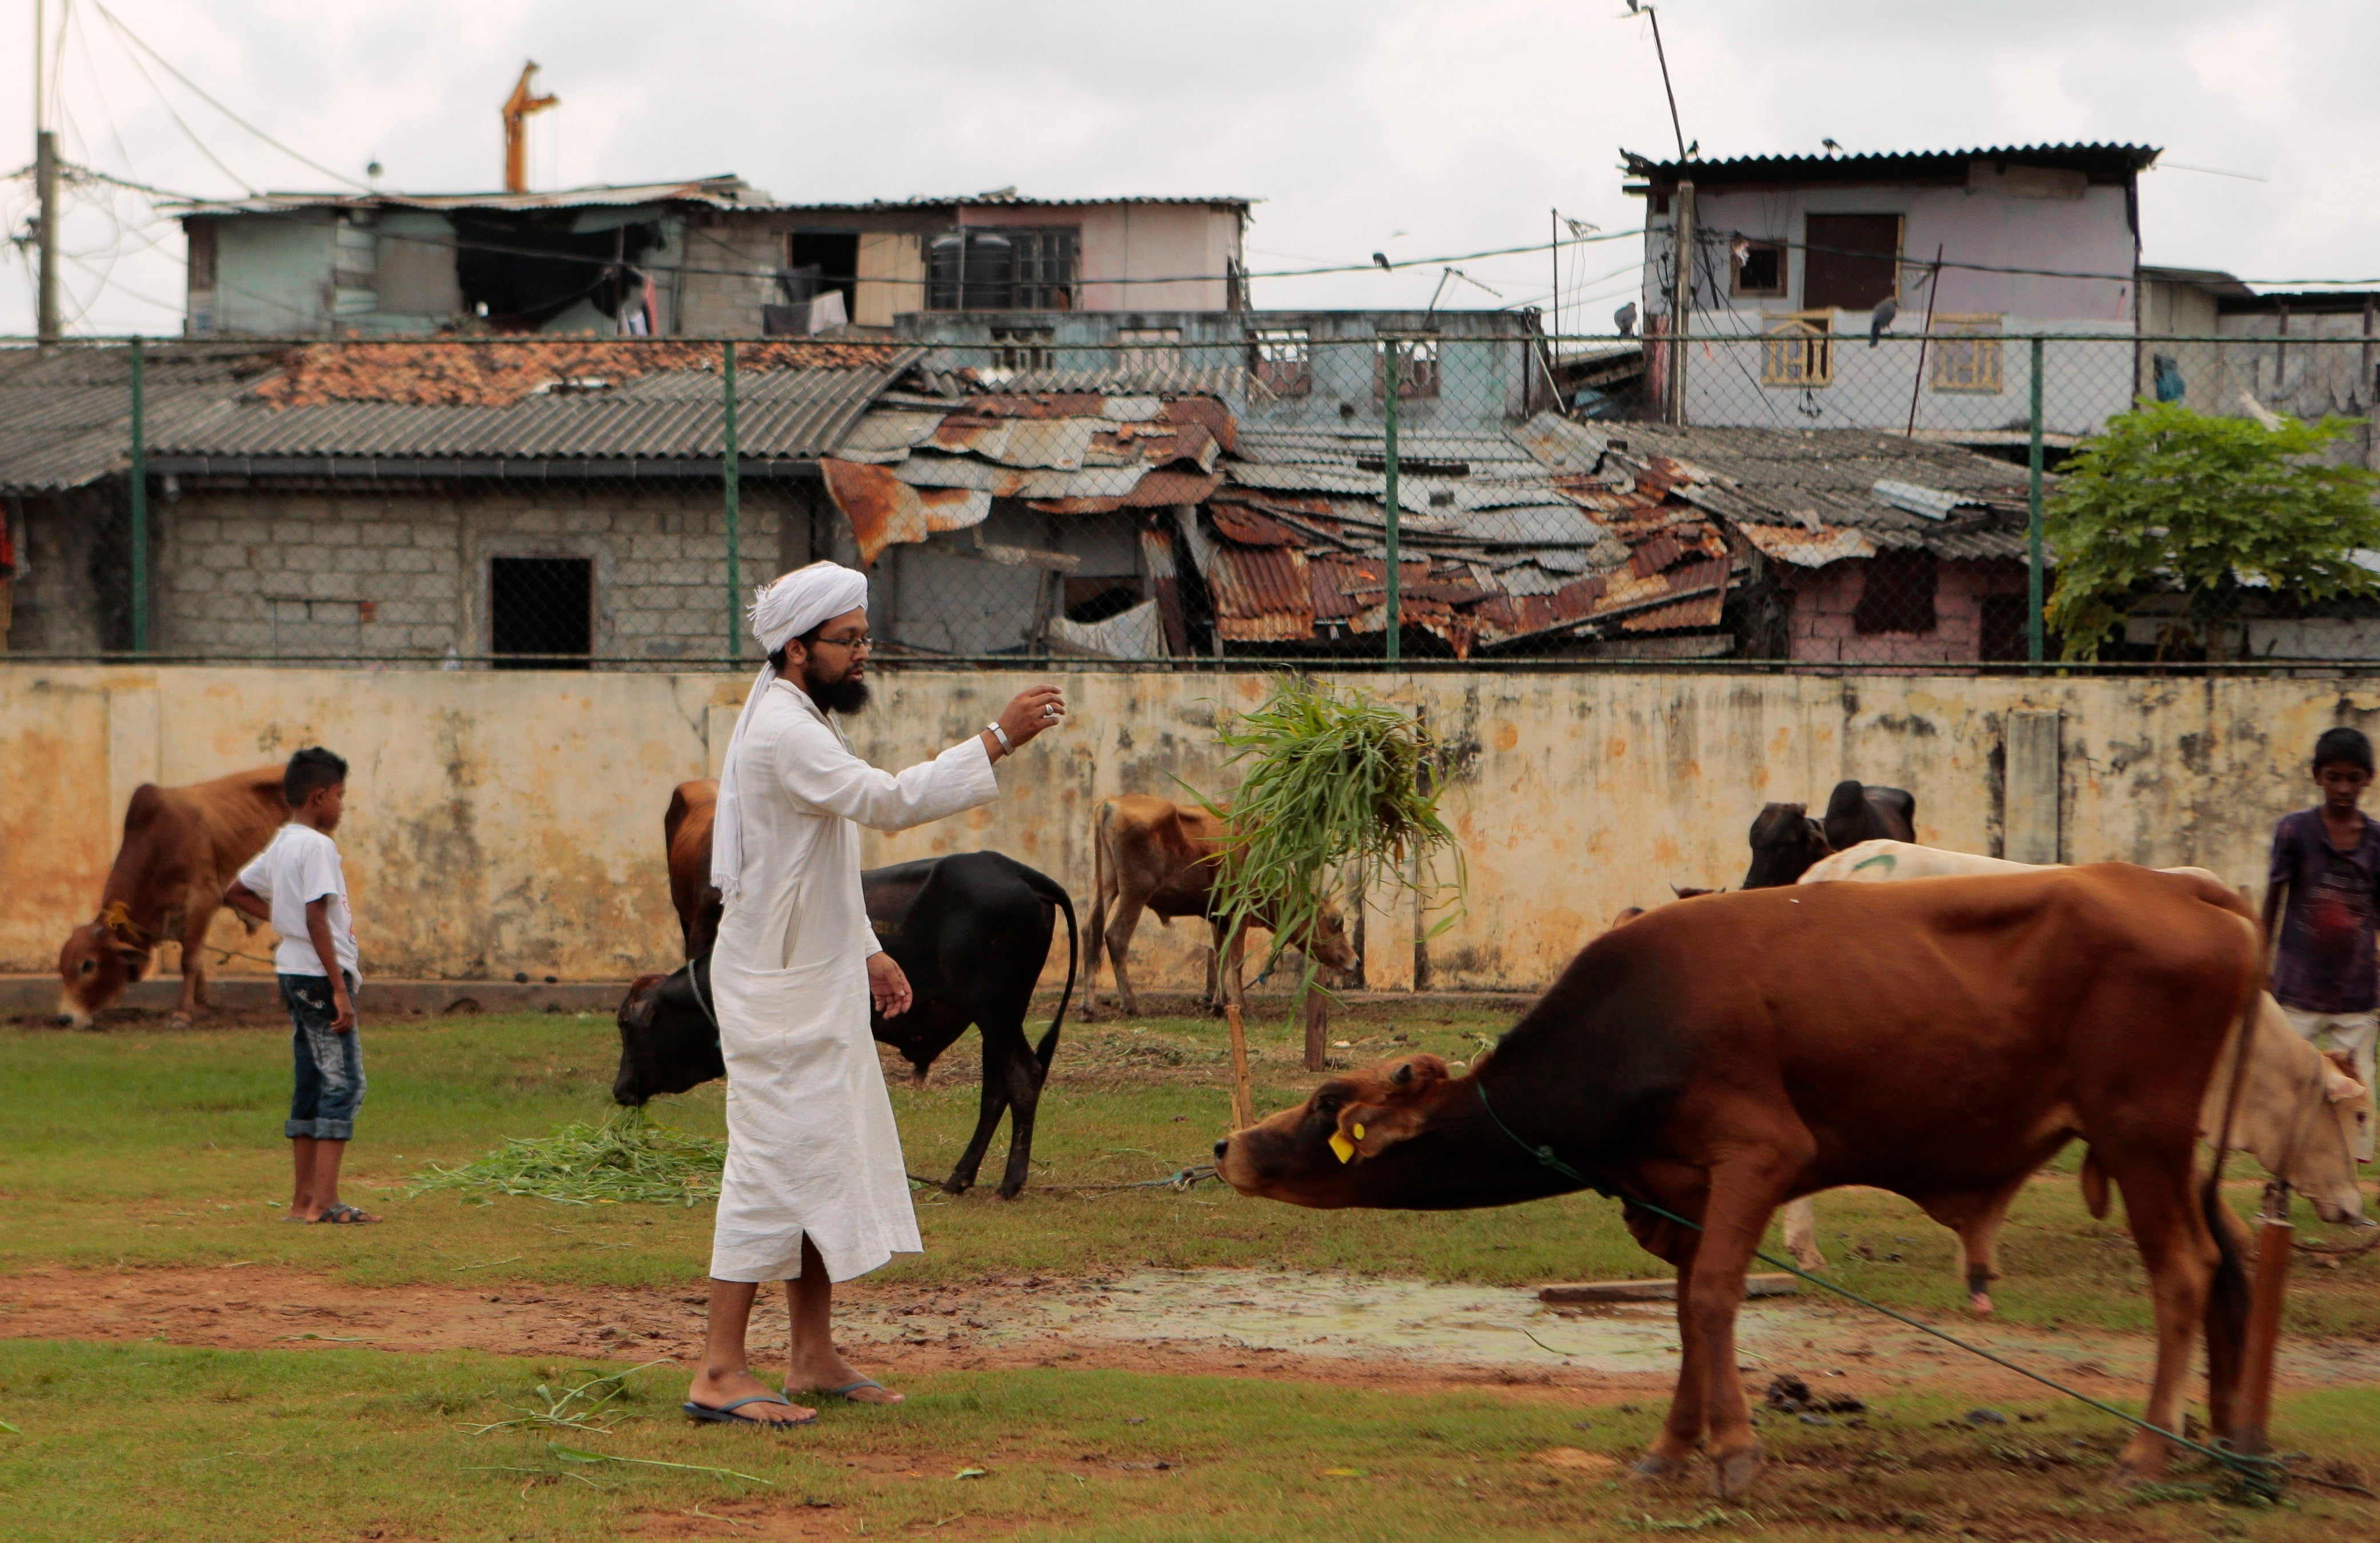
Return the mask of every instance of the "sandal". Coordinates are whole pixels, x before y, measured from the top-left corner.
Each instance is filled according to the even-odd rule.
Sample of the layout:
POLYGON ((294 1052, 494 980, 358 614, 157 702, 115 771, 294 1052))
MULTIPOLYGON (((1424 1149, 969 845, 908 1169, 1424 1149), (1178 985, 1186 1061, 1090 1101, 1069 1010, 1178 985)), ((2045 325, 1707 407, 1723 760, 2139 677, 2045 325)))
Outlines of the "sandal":
POLYGON ((851 1397, 853 1393, 863 1389, 875 1389, 880 1391, 892 1391, 871 1378, 864 1377, 838 1387, 813 1390, 816 1393, 828 1397, 838 1397, 848 1403, 863 1407, 890 1407, 905 1401, 905 1395, 899 1395, 889 1401, 863 1401, 851 1397))
POLYGON ((697 1422, 765 1428, 773 1427, 792 1428, 817 1424, 817 1415, 795 1420, 768 1420, 735 1414, 735 1410, 753 1403, 771 1403, 793 1407, 792 1401, 775 1394, 761 1393, 736 1400, 722 1406, 713 1407, 688 1401, 682 1405, 684 1412, 697 1422))
POLYGON ((317 1224, 336 1224, 345 1225, 376 1223, 381 1219, 367 1214, 358 1208, 339 1202, 327 1209, 314 1220, 317 1224))

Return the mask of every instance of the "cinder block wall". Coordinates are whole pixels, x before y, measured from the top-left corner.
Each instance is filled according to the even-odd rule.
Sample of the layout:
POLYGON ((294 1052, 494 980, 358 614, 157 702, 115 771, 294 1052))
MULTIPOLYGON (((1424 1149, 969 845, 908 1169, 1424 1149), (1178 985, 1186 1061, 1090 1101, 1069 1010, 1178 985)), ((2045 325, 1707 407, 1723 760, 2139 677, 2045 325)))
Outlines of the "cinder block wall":
MULTIPOLYGON (((572 556, 593 562, 595 653, 661 660, 717 658, 725 646, 724 519, 717 486, 595 482, 453 487, 426 492, 192 490, 157 504, 153 647, 159 651, 283 657, 397 657, 488 652, 489 559, 501 556, 572 556)), ((740 516, 742 572, 755 583, 778 571, 782 525, 794 500, 789 491, 760 484, 746 492, 740 516)))
MULTIPOLYGON (((2380 733, 2380 687, 2348 679, 2070 679, 1481 671, 1360 679, 1425 715, 1452 757, 1445 808, 1470 862, 1467 911, 1419 948, 1411 909, 1366 916, 1366 968, 1374 988, 1537 988, 1622 906, 1666 902, 1671 886, 1740 882, 1750 820, 1767 800, 1816 802, 1845 775, 1914 792, 1921 841, 1999 855, 2015 829, 2031 855, 2208 866, 2235 884, 2260 884, 2271 821, 2312 796, 2302 760, 2320 730, 2341 722, 2380 733)), ((140 782, 190 783, 327 743, 354 762, 349 819, 341 831, 367 971, 393 976, 615 978, 677 962, 662 857, 661 820, 674 784, 713 771, 747 682, 729 674, 347 672, 267 668, 52 668, 0 667, 0 969, 46 971, 67 928, 93 912, 128 796, 140 782)), ((985 847, 1006 852, 1061 880, 1087 907, 1092 886, 1090 813, 1110 794, 1231 786, 1212 735, 1216 713, 1256 706, 1269 685, 1261 674, 1112 673, 1054 666, 1047 672, 881 671, 876 704, 852 725, 861 751, 887 768, 912 764, 979 728, 1024 684, 1055 675, 1075 703, 1071 722, 1002 767, 998 804, 865 846, 870 864, 985 847)), ((1147 923, 1135 954, 1145 984, 1196 985, 1202 928, 1147 923)), ((254 953, 233 921, 220 921, 218 941, 254 953)))

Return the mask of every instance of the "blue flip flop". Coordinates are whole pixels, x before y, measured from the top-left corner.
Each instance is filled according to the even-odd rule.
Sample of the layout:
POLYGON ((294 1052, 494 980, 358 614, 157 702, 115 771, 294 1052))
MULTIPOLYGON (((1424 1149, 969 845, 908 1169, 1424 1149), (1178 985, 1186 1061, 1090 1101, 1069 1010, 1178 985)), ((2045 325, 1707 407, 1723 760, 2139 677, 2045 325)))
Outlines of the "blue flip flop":
POLYGON ((881 1383, 870 1378, 864 1377, 838 1387, 819 1389, 814 1391, 824 1396, 842 1398, 845 1402, 864 1407, 891 1407, 891 1404, 853 1399, 850 1395, 858 1390, 869 1388, 889 1391, 881 1383))
POLYGON ((786 1421, 771 1421, 738 1415, 733 1412, 751 1403, 774 1403, 794 1407, 792 1401, 776 1394, 762 1393, 737 1400, 722 1406, 714 1407, 688 1402, 682 1405, 684 1412, 697 1422, 753 1427, 796 1427, 813 1425, 818 1422, 815 1415, 801 1419, 786 1421))

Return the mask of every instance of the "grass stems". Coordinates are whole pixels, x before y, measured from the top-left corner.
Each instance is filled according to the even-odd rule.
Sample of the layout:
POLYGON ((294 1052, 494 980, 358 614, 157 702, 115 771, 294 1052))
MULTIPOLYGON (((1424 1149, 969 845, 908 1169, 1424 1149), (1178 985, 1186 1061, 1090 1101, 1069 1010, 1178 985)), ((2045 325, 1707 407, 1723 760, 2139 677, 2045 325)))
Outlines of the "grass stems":
POLYGON ((1269 928, 1274 937, 1268 969, 1286 945, 1299 944, 1306 954, 1293 1019, 1313 984, 1312 948, 1304 946, 1327 906, 1353 893, 1366 904, 1398 893, 1419 894, 1424 903, 1455 901, 1438 929, 1455 920, 1465 882, 1461 852, 1437 808, 1439 779, 1427 734, 1419 720, 1354 686, 1341 689, 1307 677, 1289 676, 1261 707, 1219 727, 1219 737, 1245 773, 1228 812, 1209 801, 1208 808, 1232 826, 1216 899, 1229 938, 1251 924, 1269 928), (1439 880, 1435 866, 1441 854, 1453 858, 1451 881, 1439 880))
POLYGON ((499 1149, 454 1170, 433 1165, 419 1178, 410 1194, 446 1189, 535 1197, 569 1206, 637 1203, 690 1206, 718 1197, 726 1144, 650 1123, 641 1109, 622 1110, 600 1124, 574 1122, 546 1137, 512 1137, 499 1149))

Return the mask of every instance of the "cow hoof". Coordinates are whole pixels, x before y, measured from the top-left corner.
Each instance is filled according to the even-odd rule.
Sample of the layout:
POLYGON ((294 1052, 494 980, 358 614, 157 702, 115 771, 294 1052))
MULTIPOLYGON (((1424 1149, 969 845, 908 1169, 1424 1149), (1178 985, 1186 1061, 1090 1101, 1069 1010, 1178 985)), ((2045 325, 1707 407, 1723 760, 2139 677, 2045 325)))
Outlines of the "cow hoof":
POLYGON ((961 1197, 967 1193, 973 1186, 972 1181, 961 1181, 954 1177, 946 1181, 939 1186, 942 1194, 953 1197, 961 1197))
POLYGON ((995 1192, 998 1199, 1004 1201, 1012 1201, 1018 1198, 1024 1186, 1020 1184, 1014 1186, 1002 1185, 995 1192))
POLYGON ((1747 1493, 1758 1478, 1766 1464, 1761 1448, 1755 1446, 1714 1459, 1714 1494, 1722 1500, 1734 1500, 1747 1493))
POLYGON ((179 1030, 187 1030, 192 1027, 192 1015, 187 1013, 176 1012, 169 1015, 167 1026, 169 1029, 179 1030))
POLYGON ((1795 1253, 1794 1261, 1797 1268, 1804 1271, 1814 1272, 1827 1268, 1828 1262, 1822 1255, 1814 1253, 1808 1254, 1795 1253))
POLYGON ((1682 1461, 1674 1461, 1653 1452, 1647 1452, 1630 1466, 1628 1473, 1631 1480, 1646 1483, 1660 1482, 1676 1477, 1682 1470, 1682 1461))

